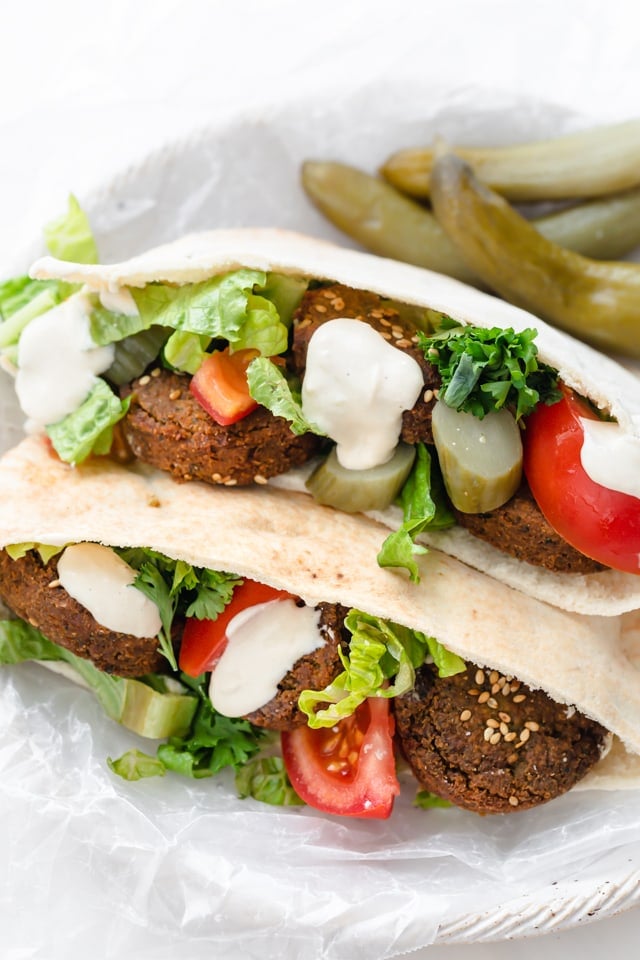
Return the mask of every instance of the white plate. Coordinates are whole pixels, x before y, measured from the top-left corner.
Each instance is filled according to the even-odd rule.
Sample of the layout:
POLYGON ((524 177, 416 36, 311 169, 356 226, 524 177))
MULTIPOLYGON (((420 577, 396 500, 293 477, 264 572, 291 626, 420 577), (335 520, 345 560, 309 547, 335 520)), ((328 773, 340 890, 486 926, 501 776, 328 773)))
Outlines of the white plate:
MULTIPOLYGON (((637 793, 576 793, 530 813, 483 819, 458 811, 417 812, 404 797, 389 824, 338 823, 310 812, 281 812, 235 800, 229 784, 185 784, 172 780, 134 784, 113 783, 102 758, 131 746, 132 737, 104 722, 89 697, 34 669, 20 668, 3 678, 0 702, 0 849, 23 860, 12 872, 10 897, 28 896, 35 871, 40 879, 39 900, 28 922, 5 909, 7 942, 22 949, 47 943, 47 957, 69 956, 65 935, 72 926, 78 956, 103 936, 142 958, 164 956, 188 939, 191 959, 237 948, 251 941, 264 957, 271 955, 341 957, 391 956, 435 942, 464 943, 528 936, 591 921, 640 903, 640 813, 637 793), (68 905, 61 913, 57 892, 63 884, 68 905)), ((105 260, 119 259, 192 230, 233 225, 289 226, 348 244, 309 204, 299 186, 299 162, 309 158, 343 160, 373 171, 393 148, 426 140, 435 132, 459 141, 493 142, 538 137, 580 125, 580 119, 563 108, 471 92, 443 102, 431 90, 415 91, 411 102, 385 81, 336 102, 306 100, 195 133, 188 140, 164 146, 85 200, 105 260)))

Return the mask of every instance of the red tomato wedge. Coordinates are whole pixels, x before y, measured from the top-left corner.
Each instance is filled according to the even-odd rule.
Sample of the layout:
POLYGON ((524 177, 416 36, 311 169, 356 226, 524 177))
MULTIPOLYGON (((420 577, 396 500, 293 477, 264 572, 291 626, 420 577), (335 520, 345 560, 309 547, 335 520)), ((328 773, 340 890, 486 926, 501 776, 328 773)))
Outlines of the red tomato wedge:
POLYGON ((246 608, 275 600, 293 599, 293 595, 252 580, 245 579, 241 585, 235 588, 231 602, 215 620, 190 618, 186 620, 179 656, 179 668, 188 675, 194 677, 211 670, 222 655, 227 643, 227 627, 231 620, 239 613, 246 608))
POLYGON ((225 426, 240 420, 259 406, 249 393, 246 373, 248 365, 260 354, 256 349, 245 349, 232 353, 227 348, 222 351, 215 351, 205 359, 191 380, 190 391, 201 405, 218 424, 225 426))
POLYGON ((314 729, 304 726, 281 734, 283 759, 291 782, 298 795, 309 805, 326 813, 352 817, 386 819, 390 815, 395 797, 400 791, 395 769, 393 746, 394 721, 386 698, 368 698, 353 715, 342 720, 332 728, 314 729))
POLYGON ((524 451, 524 471, 534 498, 547 520, 560 536, 582 553, 612 568, 636 574, 640 574, 640 499, 608 488, 593 481, 583 469, 580 458, 584 435, 581 419, 598 419, 587 403, 565 387, 562 400, 550 406, 540 405, 527 420, 523 435, 524 451))

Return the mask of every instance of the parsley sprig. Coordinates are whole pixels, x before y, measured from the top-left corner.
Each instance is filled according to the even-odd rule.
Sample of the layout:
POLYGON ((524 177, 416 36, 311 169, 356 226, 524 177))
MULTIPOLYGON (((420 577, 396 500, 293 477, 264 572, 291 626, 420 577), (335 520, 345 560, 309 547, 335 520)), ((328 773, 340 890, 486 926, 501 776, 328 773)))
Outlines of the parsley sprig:
POLYGON ((443 317, 440 330, 431 336, 418 332, 419 344, 424 351, 426 358, 438 368, 442 381, 440 397, 447 405, 457 410, 471 413, 481 419, 487 414, 505 406, 511 410, 517 420, 533 411, 539 403, 552 404, 560 399, 557 373, 552 367, 538 361, 538 352, 534 340, 538 332, 530 327, 517 333, 511 328, 484 328, 457 325, 451 318, 443 317))

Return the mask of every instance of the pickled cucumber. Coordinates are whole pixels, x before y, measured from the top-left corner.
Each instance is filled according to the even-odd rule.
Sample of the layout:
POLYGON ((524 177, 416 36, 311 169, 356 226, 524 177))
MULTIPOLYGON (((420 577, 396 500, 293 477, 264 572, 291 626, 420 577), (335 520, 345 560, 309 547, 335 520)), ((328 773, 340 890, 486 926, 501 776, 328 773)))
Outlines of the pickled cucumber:
POLYGON ((334 447, 325 461, 317 467, 306 482, 307 489, 319 503, 334 507, 348 513, 360 512, 383 509, 390 505, 398 495, 410 472, 415 458, 415 447, 400 442, 391 459, 384 464, 366 470, 351 470, 340 465, 334 447))
POLYGON ((493 510, 509 500, 519 487, 522 474, 522 443, 519 429, 512 414, 504 408, 480 419, 469 413, 459 412, 439 400, 433 407, 432 422, 433 436, 446 489, 454 506, 463 513, 479 513, 493 510))

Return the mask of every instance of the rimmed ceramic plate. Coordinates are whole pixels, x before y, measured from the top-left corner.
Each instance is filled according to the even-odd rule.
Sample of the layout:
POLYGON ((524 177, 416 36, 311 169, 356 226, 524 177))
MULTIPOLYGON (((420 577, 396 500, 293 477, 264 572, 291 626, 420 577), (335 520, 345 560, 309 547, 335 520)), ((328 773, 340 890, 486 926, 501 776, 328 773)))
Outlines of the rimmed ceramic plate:
MULTIPOLYGON (((387 824, 333 821, 308 810, 278 811, 236 798, 229 781, 190 784, 171 779, 135 784, 115 783, 103 760, 130 747, 134 738, 104 720, 88 695, 33 667, 2 672, 0 685, 0 848, 13 866, 5 900, 3 939, 13 947, 52 957, 66 956, 70 929, 78 953, 106 937, 115 953, 120 943, 141 958, 167 955, 189 943, 190 957, 233 956, 250 945, 263 956, 349 958, 396 955, 434 943, 468 943, 527 936, 568 928, 640 904, 640 793, 577 792, 538 810, 506 817, 480 818, 457 810, 421 811, 412 808, 409 790, 387 824), (9 906, 30 895, 36 875, 39 895, 27 919, 9 906)), ((310 206, 298 183, 303 159, 339 159, 372 171, 395 148, 428 140, 436 132, 458 142, 502 142, 548 135, 584 124, 566 107, 520 101, 495 93, 468 90, 453 97, 415 89, 412 101, 383 81, 347 97, 281 105, 198 131, 185 141, 165 145, 82 201, 90 214, 104 261, 120 259, 189 231, 219 226, 270 225, 291 227, 351 245, 310 206)), ((2 387, 4 445, 17 439, 21 422, 5 382, 2 387)))

